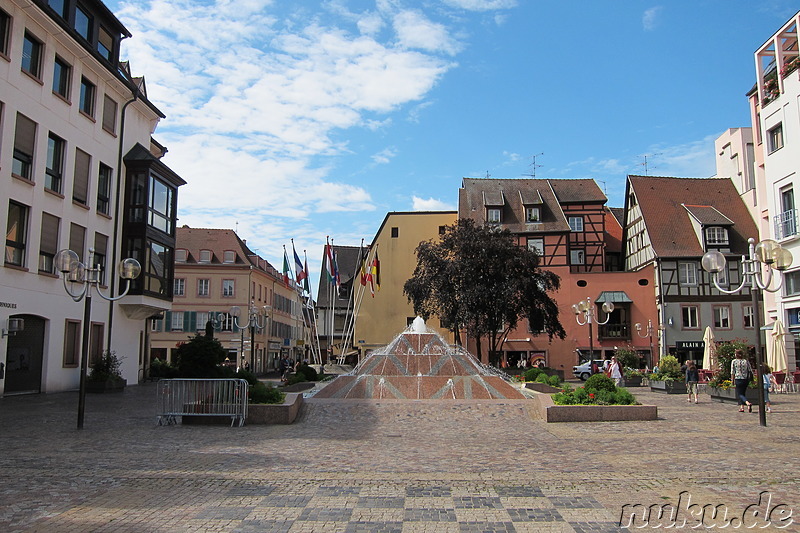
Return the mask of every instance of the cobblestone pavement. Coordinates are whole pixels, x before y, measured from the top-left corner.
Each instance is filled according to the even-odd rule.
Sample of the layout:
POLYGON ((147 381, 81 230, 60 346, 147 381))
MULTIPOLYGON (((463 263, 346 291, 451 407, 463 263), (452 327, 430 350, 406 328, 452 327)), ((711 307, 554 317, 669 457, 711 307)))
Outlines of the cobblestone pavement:
MULTIPOLYGON (((76 430, 77 393, 0 398, 0 531, 83 532, 209 531, 218 532, 615 532, 631 518, 631 506, 679 505, 676 524, 698 525, 686 507, 725 506, 732 526, 768 525, 767 529, 797 531, 800 520, 800 394, 774 395, 766 429, 759 426, 757 413, 738 413, 735 405, 712 403, 706 395, 697 406, 680 397, 634 390, 641 402, 659 405, 659 421, 547 424, 532 418, 529 400, 461 401, 364 401, 308 400, 297 423, 289 426, 156 426, 154 384, 130 387, 122 394, 88 395, 85 430, 76 430), (772 525, 759 520, 772 510, 772 525), (749 508, 748 522, 737 522, 749 508)), ((658 525, 654 512, 649 523, 633 521, 633 525, 658 525)), ((661 519, 661 525, 671 525, 669 511, 661 519)))

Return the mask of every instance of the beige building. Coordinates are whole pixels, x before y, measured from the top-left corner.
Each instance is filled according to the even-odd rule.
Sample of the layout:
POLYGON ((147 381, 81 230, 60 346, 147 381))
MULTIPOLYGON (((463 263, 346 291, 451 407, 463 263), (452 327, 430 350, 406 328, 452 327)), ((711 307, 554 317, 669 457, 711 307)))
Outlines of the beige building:
POLYGON ((293 281, 285 284, 281 274, 268 262, 249 249, 233 230, 182 227, 177 229, 175 262, 174 297, 172 309, 161 318, 152 320, 150 336, 151 357, 173 362, 178 344, 205 330, 207 322, 211 321, 217 338, 228 351, 231 364, 249 367, 259 374, 277 367, 278 358, 283 355, 293 359, 306 356, 308 334, 304 319, 304 307, 293 281), (241 314, 237 320, 231 312, 231 307, 239 307, 241 314), (256 311, 256 317, 249 319, 251 308, 256 311))
MULTIPOLYGON (((438 238, 444 227, 456 223, 458 213, 454 211, 437 212, 391 212, 387 214, 371 245, 368 260, 370 265, 377 253, 380 265, 380 286, 373 298, 368 285, 356 290, 363 292, 360 305, 356 304, 357 314, 355 333, 355 346, 362 355, 366 352, 388 344, 398 334, 408 326, 415 316, 412 306, 403 292, 404 283, 413 275, 417 260, 415 250, 421 242, 438 238)), ((440 332, 449 342, 453 341, 452 333, 442 330, 438 320, 430 319, 427 325, 440 332)))

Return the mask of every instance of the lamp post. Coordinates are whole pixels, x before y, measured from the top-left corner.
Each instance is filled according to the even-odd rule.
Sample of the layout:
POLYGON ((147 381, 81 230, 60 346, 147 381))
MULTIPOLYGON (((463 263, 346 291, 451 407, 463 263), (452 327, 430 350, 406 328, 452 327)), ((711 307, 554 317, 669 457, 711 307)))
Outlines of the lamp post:
POLYGON ((605 321, 601 321, 597 319, 596 308, 588 296, 586 300, 582 300, 577 304, 573 304, 572 309, 576 316, 577 323, 582 326, 588 324, 589 328, 589 338, 590 354, 589 361, 594 360, 593 347, 593 337, 592 324, 596 323, 601 326, 608 323, 610 319, 610 315, 614 309, 614 305, 611 301, 603 303, 602 308, 607 315, 605 321))
POLYGON ((792 254, 775 241, 770 239, 765 239, 756 244, 755 239, 751 238, 748 241, 748 255, 741 258, 742 270, 742 281, 737 288, 729 290, 720 287, 718 277, 725 268, 727 260, 723 254, 717 251, 710 251, 705 253, 701 262, 703 269, 710 273, 715 288, 724 294, 734 294, 740 292, 748 285, 752 296, 753 318, 753 324, 756 334, 755 349, 757 373, 759 382, 757 387, 758 395, 760 425, 766 426, 765 402, 763 384, 762 355, 760 341, 760 320, 758 291, 777 292, 781 287, 782 281, 781 272, 790 267, 792 262, 792 254), (770 288, 775 269, 778 271, 778 285, 774 288, 770 288))
POLYGON ((653 363, 653 330, 652 322, 649 318, 648 321, 646 331, 643 336, 641 332, 642 328, 642 323, 636 323, 634 326, 638 336, 641 338, 649 338, 650 359, 649 363, 653 363))
MULTIPOLYGON (((247 322, 243 324, 238 321, 241 316, 241 308, 237 306, 230 307, 229 314, 232 317, 233 323, 237 328, 241 329, 250 328, 250 364, 251 370, 255 371, 255 343, 254 341, 256 328, 260 329, 264 329, 268 323, 269 318, 268 311, 272 308, 269 306, 257 307, 251 302, 248 312, 247 322)), ((219 317, 220 321, 223 318, 219 317)))
POLYGON ((126 296, 130 288, 131 281, 139 276, 141 269, 139 262, 132 258, 126 258, 119 263, 118 270, 120 277, 127 281, 124 291, 118 296, 114 297, 110 294, 103 294, 99 287, 101 280, 101 264, 93 265, 94 255, 94 249, 89 247, 88 262, 88 267, 81 263, 76 252, 68 249, 59 251, 55 258, 56 269, 61 273, 65 291, 76 302, 84 300, 84 310, 81 354, 79 396, 77 428, 82 430, 84 423, 86 385, 86 375, 88 367, 88 358, 92 293, 93 288, 99 296, 108 301, 116 301, 126 296), (68 281, 72 284, 76 283, 82 285, 79 292, 75 293, 69 288, 68 281))

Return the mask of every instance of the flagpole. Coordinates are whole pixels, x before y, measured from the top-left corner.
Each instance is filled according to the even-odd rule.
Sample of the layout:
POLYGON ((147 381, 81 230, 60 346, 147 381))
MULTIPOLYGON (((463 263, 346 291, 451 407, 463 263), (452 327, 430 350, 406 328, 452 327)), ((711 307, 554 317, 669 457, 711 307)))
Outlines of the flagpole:
MULTIPOLYGON (((357 319, 357 315, 365 286, 361 284, 360 280, 363 262, 367 260, 364 253, 364 239, 362 238, 360 246, 358 259, 356 263, 356 269, 352 278, 353 284, 352 297, 348 304, 348 314, 347 331, 344 342, 343 349, 345 353, 349 343, 350 347, 354 349, 354 338, 355 324, 357 319), (351 302, 353 312, 349 314, 351 302), (356 275, 360 281, 356 284, 356 275)), ((369 250, 366 255, 368 256, 369 250)))
MULTIPOLYGON (((348 342, 351 337, 352 329, 354 326, 354 316, 351 312, 354 308, 354 299, 356 287, 355 286, 356 272, 354 271, 351 281, 351 287, 350 296, 348 299, 347 309, 345 315, 345 320, 343 330, 342 355, 346 356, 347 352, 348 342)), ((356 264, 357 268, 362 256, 363 242, 363 238, 359 251, 359 255, 356 264)))
POLYGON ((313 291, 310 276, 307 265, 307 250, 304 248, 304 270, 306 274, 306 280, 307 291, 309 295, 308 305, 307 307, 311 309, 312 329, 311 341, 312 343, 312 351, 316 349, 316 357, 324 364, 321 353, 319 342, 319 332, 316 313, 317 310, 315 301, 313 297, 313 291))

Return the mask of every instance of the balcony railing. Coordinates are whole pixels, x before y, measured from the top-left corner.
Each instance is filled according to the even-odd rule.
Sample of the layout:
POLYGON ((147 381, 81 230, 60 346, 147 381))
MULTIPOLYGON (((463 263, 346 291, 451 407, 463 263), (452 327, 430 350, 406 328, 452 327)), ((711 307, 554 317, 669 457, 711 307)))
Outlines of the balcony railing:
POLYGON ((598 327, 598 337, 601 339, 631 339, 630 334, 629 325, 624 323, 622 324, 613 324, 609 323, 598 327))
POLYGON ((776 239, 781 240, 797 235, 797 209, 790 209, 778 215, 774 216, 774 226, 776 239))

